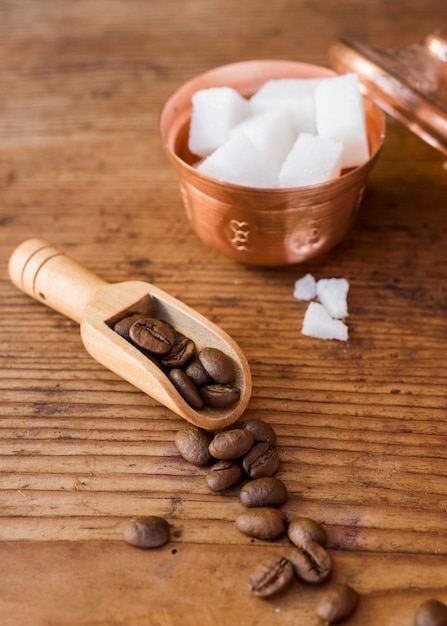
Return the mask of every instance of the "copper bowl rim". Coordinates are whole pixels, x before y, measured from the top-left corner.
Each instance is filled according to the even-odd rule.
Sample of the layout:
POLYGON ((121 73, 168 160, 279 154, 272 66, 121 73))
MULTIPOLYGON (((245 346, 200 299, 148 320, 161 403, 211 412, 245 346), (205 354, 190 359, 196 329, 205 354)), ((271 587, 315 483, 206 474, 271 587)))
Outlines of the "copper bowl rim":
MULTIPOLYGON (((178 169, 187 170, 191 176, 205 184, 220 185, 229 190, 249 192, 254 195, 264 196, 268 194, 280 198, 283 194, 289 197, 290 193, 313 194, 318 191, 324 194, 327 189, 333 190, 350 184, 350 178, 359 176, 364 170, 369 170, 377 158, 383 145, 386 133, 386 114, 372 101, 363 95, 365 105, 375 112, 379 120, 378 141, 368 160, 358 166, 342 173, 339 177, 319 183, 297 187, 271 188, 267 187, 263 188, 241 185, 219 180, 206 175, 198 171, 189 163, 178 155, 169 140, 170 135, 166 120, 170 107, 176 108, 175 102, 180 96, 188 94, 192 95, 197 89, 196 84, 208 78, 215 80, 210 80, 209 86, 227 85, 231 86, 227 80, 216 85, 216 78, 235 70, 265 69, 270 67, 273 71, 273 76, 261 80, 251 88, 240 90, 235 87, 244 96, 252 95, 269 78, 298 78, 297 71, 301 70, 310 72, 307 77, 312 78, 312 72, 317 71, 322 78, 327 77, 337 76, 336 72, 326 67, 308 63, 277 59, 243 61, 214 67, 201 73, 186 81, 169 96, 162 109, 160 120, 160 128, 165 150, 178 169), (290 77, 283 70, 288 68, 292 71, 290 77)), ((191 106, 191 100, 189 96, 189 112, 184 113, 184 124, 189 125, 191 106)))

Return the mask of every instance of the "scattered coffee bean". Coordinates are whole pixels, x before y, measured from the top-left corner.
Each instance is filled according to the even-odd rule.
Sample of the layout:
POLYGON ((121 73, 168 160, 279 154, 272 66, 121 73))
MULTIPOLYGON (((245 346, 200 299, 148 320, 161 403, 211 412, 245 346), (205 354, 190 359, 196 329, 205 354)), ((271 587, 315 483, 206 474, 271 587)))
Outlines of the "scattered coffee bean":
POLYGON ((125 541, 131 545, 142 549, 155 548, 162 546, 169 541, 170 536, 169 523, 163 518, 156 515, 136 517, 125 530, 124 535, 125 541))
POLYGON ((133 323, 129 330, 130 340, 143 350, 158 356, 167 354, 171 349, 174 343, 174 334, 171 328, 156 318, 143 317, 133 323))
POLYGON ((230 384, 234 381, 236 373, 235 369, 235 365, 232 359, 227 355, 217 348, 208 347, 200 350, 198 357, 205 370, 214 382, 225 385, 230 384))
POLYGON ((251 537, 266 540, 272 540, 280 537, 284 535, 286 531, 287 518, 284 512, 278 509, 270 507, 259 507, 249 509, 239 514, 236 519, 236 526, 240 532, 251 537))
POLYGON ((332 560, 329 554, 324 547, 315 541, 308 540, 303 542, 300 548, 293 551, 290 558, 296 573, 298 577, 308 583, 317 584, 322 582, 327 579, 332 570, 332 560))
POLYGON ((191 380, 184 371, 178 368, 175 368, 169 371, 169 377, 178 391, 190 406, 195 409, 200 409, 204 407, 204 402, 199 392, 191 380))
POLYGON ((244 469, 247 475, 253 479, 268 476, 272 476, 278 470, 280 463, 279 457, 275 449, 267 442, 259 442, 254 445, 244 457, 243 462, 244 469))
POLYGON ((264 421, 260 419, 254 418, 250 418, 243 422, 242 425, 243 428, 249 430, 253 435, 256 442, 267 442, 271 445, 274 445, 276 441, 276 434, 272 426, 268 424, 264 421))
POLYGON ((240 500, 243 505, 250 508, 255 507, 280 507, 287 501, 287 490, 285 484, 280 479, 273 477, 262 477, 248 482, 240 489, 240 500))
POLYGON ((242 479, 243 473, 241 466, 237 461, 231 460, 222 460, 212 466, 206 475, 206 483, 210 489, 217 492, 221 492, 234 486, 242 479))
POLYGON ((202 397, 205 403, 216 408, 224 408, 235 404, 238 400, 240 396, 240 389, 230 384, 213 384, 202 387, 200 391, 202 397))
POLYGON ((348 585, 344 584, 336 584, 327 590, 320 599, 316 609, 317 615, 329 624, 337 623, 347 619, 354 613, 358 602, 358 595, 354 589, 348 585))
POLYGON ((297 517, 290 520, 288 528, 288 536, 291 542, 296 546, 301 547, 305 541, 314 541, 322 545, 326 544, 326 534, 323 528, 315 521, 309 518, 303 517, 297 517))
POLYGON ((209 447, 209 451, 212 456, 218 459, 234 459, 243 455, 250 449, 253 444, 253 437, 251 433, 245 430, 238 428, 232 428, 216 434, 210 443, 209 447))
POLYGON ((200 428, 193 426, 189 426, 177 432, 175 439, 175 444, 177 449, 185 460, 194 465, 199 466, 203 466, 210 465, 214 460, 209 451, 208 447, 213 437, 212 434, 200 428))
POLYGON ((421 604, 417 609, 414 618, 413 626, 447 626, 447 606, 438 600, 434 599, 429 599, 421 604))
POLYGON ((259 564, 253 571, 249 580, 249 590, 256 596, 264 598, 274 595, 287 588, 291 583, 294 577, 294 572, 293 567, 289 560, 282 556, 274 556, 269 559, 259 564))

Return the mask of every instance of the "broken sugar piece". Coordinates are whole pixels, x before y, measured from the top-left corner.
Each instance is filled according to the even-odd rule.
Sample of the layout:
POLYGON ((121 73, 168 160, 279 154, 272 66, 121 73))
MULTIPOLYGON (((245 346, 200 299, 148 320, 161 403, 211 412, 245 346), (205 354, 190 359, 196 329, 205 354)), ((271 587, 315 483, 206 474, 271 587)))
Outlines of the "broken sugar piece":
POLYGON ((336 339, 334 340, 346 341, 348 338, 348 328, 341 320, 332 318, 324 306, 317 302, 310 302, 305 314, 301 331, 304 335, 315 338, 329 340, 336 339))
POLYGON ((315 279, 312 275, 308 273, 300 279, 295 282, 294 289, 294 294, 293 294, 296 299, 308 301, 316 297, 316 283, 315 279))
POLYGON ((296 134, 293 124, 287 111, 273 109, 261 114, 252 116, 246 119, 229 131, 229 138, 233 137, 236 133, 243 132, 264 155, 272 164, 278 172, 296 139, 296 134))
POLYGON ((342 168, 357 167, 369 159, 369 151, 365 115, 358 74, 348 73, 323 80, 315 88, 315 105, 316 127, 319 135, 343 143, 342 168))
POLYGON ((194 92, 191 100, 192 108, 188 144, 190 151, 197 156, 204 157, 210 154, 224 143, 228 138, 229 130, 249 116, 251 111, 249 102, 234 89, 230 87, 211 87, 194 92))
POLYGON ((275 188, 277 184, 277 172, 268 160, 244 134, 240 133, 231 138, 209 156, 196 167, 197 171, 221 181, 239 185, 261 188, 275 188))
POLYGON ((278 187, 297 187, 321 183, 339 176, 341 169, 341 158, 343 147, 342 142, 335 142, 330 139, 307 133, 301 133, 286 158, 278 176, 278 187))
POLYGON ((349 282, 344 278, 331 278, 329 279, 320 279, 316 284, 316 294, 319 301, 324 306, 331 316, 332 318, 341 319, 348 315, 347 302, 347 296, 349 288, 349 282))

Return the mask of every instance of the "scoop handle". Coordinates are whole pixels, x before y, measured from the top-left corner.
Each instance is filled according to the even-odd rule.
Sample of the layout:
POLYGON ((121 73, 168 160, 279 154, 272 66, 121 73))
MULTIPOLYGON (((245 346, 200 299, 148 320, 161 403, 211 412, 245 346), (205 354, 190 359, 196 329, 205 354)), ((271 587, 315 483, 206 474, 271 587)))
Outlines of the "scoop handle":
POLYGON ((107 283, 102 279, 44 240, 33 238, 25 241, 14 250, 10 258, 8 268, 11 281, 21 290, 38 301, 66 316, 80 324, 86 306, 90 298, 98 288, 107 283))

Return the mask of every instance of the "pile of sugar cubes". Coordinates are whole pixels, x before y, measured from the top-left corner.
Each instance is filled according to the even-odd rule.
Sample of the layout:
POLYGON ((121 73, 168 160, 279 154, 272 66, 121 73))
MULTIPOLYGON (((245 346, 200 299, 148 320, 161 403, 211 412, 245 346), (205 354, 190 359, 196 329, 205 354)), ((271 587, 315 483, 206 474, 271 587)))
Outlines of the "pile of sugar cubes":
POLYGON ((294 291, 294 297, 300 300, 310 301, 305 314, 301 331, 303 335, 321 339, 334 339, 344 341, 348 340, 348 326, 342 321, 348 315, 347 298, 350 283, 344 278, 333 278, 316 280, 311 274, 307 274, 295 282, 294 291))
POLYGON ((188 145, 190 151, 200 159, 195 166, 201 173, 225 182, 259 188, 286 188, 313 185, 338 177, 343 169, 359 166, 369 158, 369 151, 364 109, 357 73, 349 73, 327 78, 289 78, 268 80, 248 100, 233 88, 224 86, 205 88, 194 93, 192 97, 192 109, 188 145))

